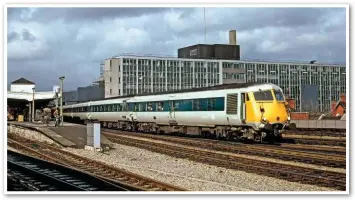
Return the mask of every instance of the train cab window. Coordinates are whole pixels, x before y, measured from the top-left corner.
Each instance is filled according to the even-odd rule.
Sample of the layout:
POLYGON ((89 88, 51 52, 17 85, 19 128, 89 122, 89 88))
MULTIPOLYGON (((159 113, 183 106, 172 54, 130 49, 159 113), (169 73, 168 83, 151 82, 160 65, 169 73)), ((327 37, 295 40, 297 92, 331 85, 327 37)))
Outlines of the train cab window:
POLYGON ((246 93, 246 101, 247 101, 251 100, 249 98, 249 93, 246 93))
POLYGON ((258 101, 271 101, 273 100, 273 96, 272 95, 271 90, 266 90, 268 91, 261 91, 252 93, 254 94, 254 97, 257 102, 258 101))
POLYGON ((275 97, 277 101, 284 101, 283 93, 279 90, 274 90, 275 97))

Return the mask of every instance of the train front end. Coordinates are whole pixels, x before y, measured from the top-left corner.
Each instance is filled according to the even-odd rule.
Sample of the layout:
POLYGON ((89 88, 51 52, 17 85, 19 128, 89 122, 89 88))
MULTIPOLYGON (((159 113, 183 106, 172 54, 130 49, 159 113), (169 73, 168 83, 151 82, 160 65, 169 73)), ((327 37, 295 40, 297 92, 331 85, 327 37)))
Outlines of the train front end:
POLYGON ((249 117, 250 115, 249 121, 253 121, 259 134, 261 140, 276 141, 281 139, 282 137, 281 133, 286 129, 292 129, 297 128, 295 124, 290 122, 290 110, 289 110, 282 91, 280 88, 276 87, 272 89, 262 90, 250 93, 253 99, 254 100, 250 103, 253 104, 249 106, 250 110, 248 111, 249 117))

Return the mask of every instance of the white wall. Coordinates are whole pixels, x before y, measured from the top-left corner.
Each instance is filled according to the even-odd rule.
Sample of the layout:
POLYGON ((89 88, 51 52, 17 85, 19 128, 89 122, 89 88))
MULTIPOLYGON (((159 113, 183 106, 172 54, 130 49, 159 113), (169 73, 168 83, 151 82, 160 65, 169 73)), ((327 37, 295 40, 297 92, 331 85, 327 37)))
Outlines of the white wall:
POLYGON ((36 86, 34 84, 28 85, 30 84, 11 84, 10 89, 10 91, 14 92, 18 92, 33 93, 33 92, 32 88, 36 86))
MULTIPOLYGON (((120 74, 118 72, 118 68, 120 63, 120 59, 107 59, 108 60, 105 60, 104 72, 105 90, 105 98, 114 97, 119 95, 118 92, 120 88, 120 84, 118 84, 118 79, 120 74), (110 60, 111 60, 111 66, 110 64, 110 60), (111 90, 111 95, 110 93, 111 90)), ((122 96, 122 92, 121 90, 121 94, 122 96)), ((121 80, 122 82, 122 77, 121 80)))

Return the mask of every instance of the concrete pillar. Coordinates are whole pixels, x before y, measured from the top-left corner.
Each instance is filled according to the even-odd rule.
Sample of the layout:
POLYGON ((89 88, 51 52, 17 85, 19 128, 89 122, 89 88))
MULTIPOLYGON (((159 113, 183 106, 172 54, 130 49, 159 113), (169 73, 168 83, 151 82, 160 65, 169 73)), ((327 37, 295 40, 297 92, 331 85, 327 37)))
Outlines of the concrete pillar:
POLYGON ((29 108, 28 113, 29 111, 28 116, 28 121, 31 122, 32 120, 32 104, 30 101, 28 104, 29 106, 29 108))
POLYGON ((85 149, 93 151, 101 151, 101 137, 100 122, 88 121, 87 124, 87 143, 85 147, 85 149))

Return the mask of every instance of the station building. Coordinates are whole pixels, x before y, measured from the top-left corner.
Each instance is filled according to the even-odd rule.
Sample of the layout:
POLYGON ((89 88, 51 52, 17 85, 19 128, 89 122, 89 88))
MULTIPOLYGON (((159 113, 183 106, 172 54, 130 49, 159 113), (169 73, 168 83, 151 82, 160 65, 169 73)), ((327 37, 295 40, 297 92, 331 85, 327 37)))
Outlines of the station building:
POLYGON ((165 57, 146 55, 141 55, 123 54, 106 59, 102 65, 102 72, 105 88, 105 98, 135 94, 149 93, 210 86, 221 84, 254 82, 273 83, 280 86, 283 90, 286 96, 295 100, 295 110, 309 112, 330 112, 332 101, 339 99, 341 93, 346 93, 346 70, 345 65, 337 64, 328 64, 316 63, 312 61, 308 63, 294 62, 261 61, 239 60, 239 45, 236 45, 235 32, 230 31, 230 44, 222 45, 203 46, 197 45, 179 49, 179 57, 165 57), (222 55, 222 53, 215 51, 226 51, 226 49, 236 49, 227 57, 207 57, 210 55, 222 55), (191 51, 190 55, 185 51, 191 51))
POLYGON ((53 87, 53 91, 36 91, 35 83, 24 78, 20 78, 20 79, 13 81, 10 86, 10 91, 7 91, 7 119, 10 120, 28 121, 32 121, 32 115, 34 118, 33 120, 39 120, 40 116, 38 115, 38 111, 41 111, 43 107, 45 107, 55 100, 57 98, 56 93, 58 93, 58 87, 56 86, 53 87), (33 109, 35 112, 33 115, 32 113, 33 109), (32 108, 33 104, 35 109, 32 108))

